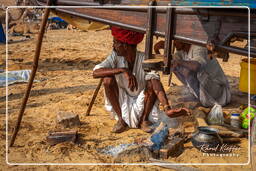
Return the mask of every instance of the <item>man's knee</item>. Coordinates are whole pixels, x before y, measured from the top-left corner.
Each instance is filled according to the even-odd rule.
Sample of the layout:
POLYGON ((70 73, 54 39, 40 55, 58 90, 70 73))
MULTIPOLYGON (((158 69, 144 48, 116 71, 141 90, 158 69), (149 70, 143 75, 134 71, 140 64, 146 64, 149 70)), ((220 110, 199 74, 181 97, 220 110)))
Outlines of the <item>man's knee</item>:
POLYGON ((105 88, 109 88, 114 85, 115 81, 114 77, 107 77, 103 78, 103 84, 105 88))
POLYGON ((146 94, 150 96, 153 96, 155 93, 153 87, 152 81, 150 80, 149 79, 146 83, 145 95, 146 94))

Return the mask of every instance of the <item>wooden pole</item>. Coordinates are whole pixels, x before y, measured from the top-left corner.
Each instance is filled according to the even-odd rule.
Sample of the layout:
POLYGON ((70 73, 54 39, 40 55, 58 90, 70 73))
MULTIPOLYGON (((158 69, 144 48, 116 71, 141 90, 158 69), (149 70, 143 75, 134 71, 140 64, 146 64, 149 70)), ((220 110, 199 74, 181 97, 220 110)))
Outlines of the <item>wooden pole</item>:
POLYGON ((93 94, 93 96, 90 103, 86 112, 86 116, 89 116, 91 110, 95 100, 99 91, 103 81, 103 78, 101 78, 98 84, 96 89, 95 90, 93 94))
MULTIPOLYGON (((172 80, 173 72, 173 67, 172 69, 170 65, 170 72, 168 80, 168 86, 171 87, 172 80)), ((174 41, 172 44, 172 48, 171 52, 172 50, 172 55, 174 55, 175 48, 174 45, 174 41)))
MULTIPOLYGON (((42 42, 43 37, 45 30, 45 28, 50 11, 50 9, 48 8, 46 8, 41 24, 37 42, 36 47, 35 54, 33 62, 33 68, 31 73, 30 76, 26 91, 25 95, 24 95, 19 113, 18 117, 11 140, 9 146, 12 147, 15 141, 17 134, 19 130, 22 119, 26 106, 29 96, 33 84, 33 80, 34 80, 38 65, 38 62, 40 54, 42 42)), ((51 0, 48 0, 47 5, 48 6, 52 5, 51 4, 51 0)))
MULTIPOLYGON (((153 37, 153 32, 155 28, 154 29, 155 21, 155 13, 156 9, 152 7, 153 8, 148 8, 147 17, 148 18, 147 21, 146 35, 145 48, 145 59, 151 59, 152 57, 152 53, 153 37)), ((156 5, 156 1, 154 0, 153 0, 149 2, 149 6, 154 6, 156 5)))

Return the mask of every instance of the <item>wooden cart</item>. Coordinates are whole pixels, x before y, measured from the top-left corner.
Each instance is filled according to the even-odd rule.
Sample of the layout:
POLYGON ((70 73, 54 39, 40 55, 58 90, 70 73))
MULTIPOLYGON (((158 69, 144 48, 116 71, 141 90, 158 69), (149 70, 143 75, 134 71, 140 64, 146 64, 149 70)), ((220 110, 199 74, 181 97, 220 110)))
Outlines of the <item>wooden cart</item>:
MULTIPOLYGON (((163 58, 163 66, 155 68, 169 75, 172 56, 171 50, 173 46, 172 40, 181 40, 189 43, 207 47, 210 56, 212 57, 216 55, 222 57, 224 61, 228 61, 228 53, 234 53, 246 56, 256 57, 256 52, 255 48, 245 47, 236 47, 231 45, 231 42, 241 39, 251 40, 256 39, 256 15, 250 15, 250 10, 246 7, 241 7, 237 8, 231 7, 193 7, 175 6, 181 3, 175 0, 168 1, 128 0, 48 0, 33 0, 40 6, 56 6, 50 10, 61 17, 68 22, 72 20, 72 24, 79 28, 83 20, 88 20, 95 21, 128 29, 144 33, 146 34, 145 52, 148 59, 152 58, 153 36, 165 37, 165 48, 163 58)), ((24 96, 17 123, 10 144, 12 146, 16 137, 27 102, 37 68, 43 34, 50 9, 47 8, 42 22, 37 45, 32 73, 30 78, 25 96, 24 96)), ((207 5, 206 1, 194 3, 196 1, 182 1, 188 5, 207 5)), ((230 0, 231 5, 243 5, 243 3, 230 0)), ((220 6, 222 1, 215 1, 220 3, 220 6)))

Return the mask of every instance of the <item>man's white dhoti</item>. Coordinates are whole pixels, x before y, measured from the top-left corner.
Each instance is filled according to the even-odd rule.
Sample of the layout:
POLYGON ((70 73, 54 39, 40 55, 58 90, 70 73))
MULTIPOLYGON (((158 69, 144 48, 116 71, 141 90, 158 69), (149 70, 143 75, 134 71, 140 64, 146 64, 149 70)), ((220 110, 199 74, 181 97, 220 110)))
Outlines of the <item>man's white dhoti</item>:
MULTIPOLYGON (((160 79, 159 75, 154 71, 147 73, 143 71, 142 65, 145 55, 141 52, 137 52, 132 74, 135 76, 138 83, 138 89, 132 92, 128 87, 128 80, 125 79, 123 73, 115 75, 119 91, 119 102, 122 114, 123 120, 127 123, 129 127, 133 128, 137 128, 139 123, 139 119, 143 112, 144 108, 144 90, 146 85, 146 81, 152 79, 160 79)), ((117 56, 116 52, 112 50, 112 53, 102 62, 94 67, 93 71, 94 70, 102 68, 128 68, 128 64, 123 56, 117 56)), ((158 116, 161 112, 158 107, 158 99, 153 107, 148 119, 152 122, 157 122, 158 116)), ((112 112, 116 117, 116 114, 109 100, 105 94, 105 106, 106 110, 112 112)))

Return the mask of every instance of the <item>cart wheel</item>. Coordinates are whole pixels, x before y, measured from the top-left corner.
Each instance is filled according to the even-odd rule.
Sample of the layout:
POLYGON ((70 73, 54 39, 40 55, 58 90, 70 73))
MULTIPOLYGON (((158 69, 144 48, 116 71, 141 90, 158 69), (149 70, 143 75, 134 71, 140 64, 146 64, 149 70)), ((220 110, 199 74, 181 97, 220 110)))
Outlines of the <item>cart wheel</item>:
POLYGON ((251 149, 250 148, 251 155, 251 162, 252 170, 256 170, 256 119, 254 119, 252 123, 251 132, 251 143, 250 141, 251 147, 250 145, 251 149))

